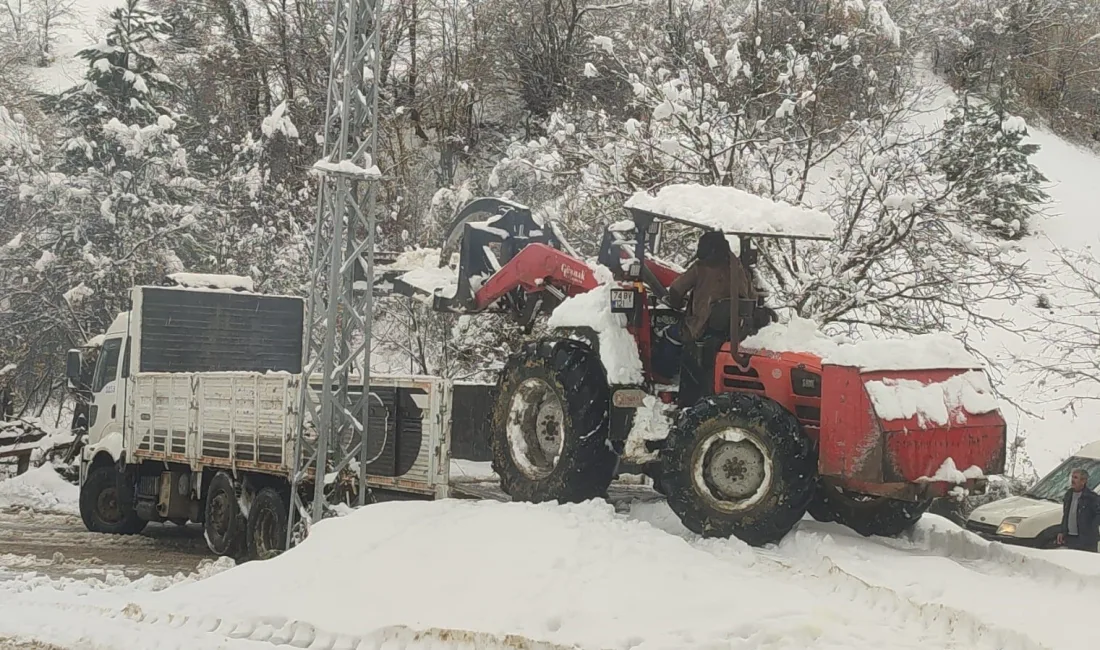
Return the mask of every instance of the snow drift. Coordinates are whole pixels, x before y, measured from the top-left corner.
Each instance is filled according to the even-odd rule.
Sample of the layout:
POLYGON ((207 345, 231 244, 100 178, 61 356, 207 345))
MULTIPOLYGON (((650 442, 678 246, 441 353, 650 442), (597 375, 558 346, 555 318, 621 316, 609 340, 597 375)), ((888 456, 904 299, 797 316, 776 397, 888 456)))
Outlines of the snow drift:
POLYGON ((300 547, 273 560, 246 564, 206 580, 154 594, 140 604, 149 617, 201 621, 237 637, 285 644, 292 638, 310 647, 379 647, 383 640, 405 643, 421 633, 464 640, 460 647, 500 647, 502 639, 523 639, 522 647, 638 648, 643 650, 715 647, 762 648, 831 648, 1024 647, 973 622, 966 628, 953 627, 901 598, 885 612, 875 605, 876 595, 855 581, 810 578, 735 540, 696 541, 690 534, 672 536, 650 524, 616 514, 611 506, 594 502, 566 506, 449 501, 377 504, 319 524, 300 547))
POLYGON ((22 507, 40 511, 75 515, 79 513, 79 489, 74 485, 66 481, 59 475, 51 464, 47 464, 32 469, 23 474, 0 482, 0 508, 22 507))

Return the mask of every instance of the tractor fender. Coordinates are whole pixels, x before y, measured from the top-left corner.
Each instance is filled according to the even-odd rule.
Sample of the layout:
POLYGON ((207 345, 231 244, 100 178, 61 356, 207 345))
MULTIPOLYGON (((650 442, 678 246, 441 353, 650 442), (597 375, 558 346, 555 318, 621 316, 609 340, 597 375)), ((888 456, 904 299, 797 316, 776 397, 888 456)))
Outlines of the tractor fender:
POLYGON ((587 326, 563 326, 549 328, 555 336, 582 342, 592 349, 600 359, 601 365, 605 373, 604 380, 613 391, 617 388, 637 388, 635 384, 622 385, 611 382, 607 378, 615 374, 609 366, 608 360, 604 356, 600 348, 599 335, 595 329, 587 326))

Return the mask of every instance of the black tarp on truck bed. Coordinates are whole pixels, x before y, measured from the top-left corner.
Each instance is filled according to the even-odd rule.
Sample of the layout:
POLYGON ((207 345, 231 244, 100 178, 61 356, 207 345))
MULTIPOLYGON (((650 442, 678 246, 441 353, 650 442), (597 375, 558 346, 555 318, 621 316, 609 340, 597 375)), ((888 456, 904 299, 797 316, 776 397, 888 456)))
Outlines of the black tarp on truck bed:
POLYGON ((142 287, 141 303, 140 372, 224 372, 231 371, 262 372, 270 370, 300 373, 302 368, 304 302, 300 298, 231 292, 201 291, 171 288, 142 287))

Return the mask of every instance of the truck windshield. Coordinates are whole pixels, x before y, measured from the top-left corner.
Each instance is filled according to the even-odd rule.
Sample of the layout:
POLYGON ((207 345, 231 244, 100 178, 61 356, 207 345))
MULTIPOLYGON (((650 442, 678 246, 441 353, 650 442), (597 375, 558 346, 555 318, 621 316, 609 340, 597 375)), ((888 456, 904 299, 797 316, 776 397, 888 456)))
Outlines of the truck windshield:
POLYGON ((122 338, 108 339, 103 343, 96 368, 92 391, 96 393, 103 389, 107 384, 116 379, 117 375, 122 338))
POLYGON ((1066 490, 1070 488, 1070 474, 1075 469, 1083 469, 1088 472, 1089 478, 1087 484, 1088 489, 1095 490, 1100 483, 1100 459, 1083 458, 1074 456, 1069 458, 1038 482, 1026 495, 1038 499, 1061 502, 1066 490))

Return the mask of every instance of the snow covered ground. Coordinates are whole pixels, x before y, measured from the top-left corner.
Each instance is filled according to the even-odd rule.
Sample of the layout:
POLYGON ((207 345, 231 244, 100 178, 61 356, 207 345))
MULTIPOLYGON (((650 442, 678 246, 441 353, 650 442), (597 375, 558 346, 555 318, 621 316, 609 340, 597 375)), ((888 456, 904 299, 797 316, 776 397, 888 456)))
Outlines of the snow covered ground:
POLYGON ((30 508, 40 512, 50 512, 76 515, 79 511, 79 491, 77 487, 65 481, 50 464, 45 464, 13 478, 0 482, 0 509, 14 507, 30 508))
POLYGON ((56 29, 56 41, 53 46, 52 52, 54 59, 49 66, 28 68, 28 76, 37 90, 50 93, 59 93, 83 81, 87 66, 86 62, 75 57, 79 51, 102 40, 106 31, 100 21, 108 15, 111 10, 124 4, 123 0, 77 0, 71 4, 73 15, 62 20, 60 27, 56 29))
POLYGON ((700 648, 1013 649, 1068 648, 1091 636, 1091 610, 1100 593, 1100 557, 1068 551, 1036 552, 989 544, 932 515, 905 539, 863 538, 837 526, 805 521, 781 545, 755 550, 735 540, 700 540, 684 529, 663 503, 639 504, 622 515, 603 502, 564 506, 446 500, 381 503, 320 524, 301 547, 276 559, 229 568, 230 562, 203 565, 198 574, 131 580, 118 574, 49 578, 27 562, 18 576, 0 571, 0 639, 35 640, 63 647, 254 648, 614 648, 647 650, 700 648))

